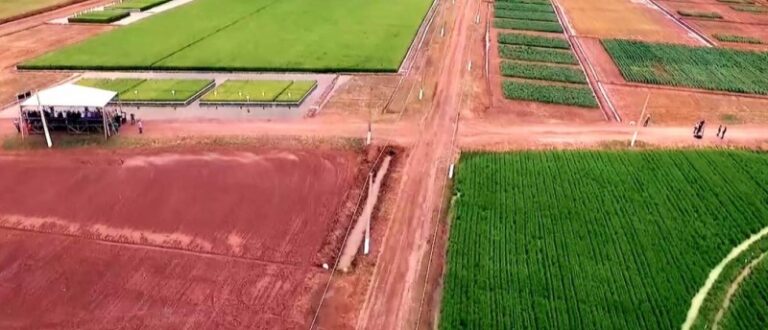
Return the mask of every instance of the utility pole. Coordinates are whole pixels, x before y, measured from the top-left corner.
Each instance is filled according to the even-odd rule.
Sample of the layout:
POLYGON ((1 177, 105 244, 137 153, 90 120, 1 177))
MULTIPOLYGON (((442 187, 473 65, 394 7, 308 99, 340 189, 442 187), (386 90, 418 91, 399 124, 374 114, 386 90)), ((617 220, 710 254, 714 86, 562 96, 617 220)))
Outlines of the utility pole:
POLYGON ((643 108, 641 112, 639 120, 636 123, 636 128, 631 141, 631 145, 629 146, 634 147, 636 142, 636 141, 639 131, 640 126, 642 123, 643 118, 646 111, 650 96, 650 92, 648 92, 643 108))

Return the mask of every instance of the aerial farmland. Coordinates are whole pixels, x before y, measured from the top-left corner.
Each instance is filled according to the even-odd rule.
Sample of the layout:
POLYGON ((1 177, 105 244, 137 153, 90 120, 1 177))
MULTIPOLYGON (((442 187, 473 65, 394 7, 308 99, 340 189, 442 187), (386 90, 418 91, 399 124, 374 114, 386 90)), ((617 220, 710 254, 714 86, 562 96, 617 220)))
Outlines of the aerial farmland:
POLYGON ((768 3, 763 0, 471 0, 317 1, 299 0, 0 0, 0 195, 0 329, 198 328, 203 329, 758 329, 768 328, 768 260, 768 3))

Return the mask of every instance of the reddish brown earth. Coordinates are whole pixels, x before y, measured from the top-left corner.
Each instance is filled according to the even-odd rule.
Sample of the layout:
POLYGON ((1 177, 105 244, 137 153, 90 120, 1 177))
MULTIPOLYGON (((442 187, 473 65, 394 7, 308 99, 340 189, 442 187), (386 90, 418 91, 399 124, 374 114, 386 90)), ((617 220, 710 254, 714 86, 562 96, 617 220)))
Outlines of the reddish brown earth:
MULTIPOLYGON (((685 10, 705 12, 716 12, 722 15, 723 19, 712 19, 689 17, 682 18, 687 21, 698 21, 703 20, 708 21, 731 22, 742 24, 748 24, 757 25, 757 28, 766 28, 768 24, 768 13, 753 13, 738 11, 729 8, 730 4, 718 3, 689 3, 673 2, 662 0, 657 1, 665 7, 674 12, 676 16, 681 17, 677 12, 679 10, 685 10)), ((765 10, 768 7, 762 6, 765 10)))
POLYGON ((719 45, 726 47, 751 50, 768 51, 768 26, 755 25, 749 24, 743 24, 728 22, 722 22, 714 20, 690 20, 689 23, 701 31, 711 36, 715 34, 722 34, 752 37, 762 41, 764 44, 751 44, 724 42, 718 41, 712 37, 711 39, 717 41, 719 45))
POLYGON ((28 328, 50 326, 111 328, 123 323, 144 327, 179 327, 206 328, 226 324, 267 329, 282 328, 306 328, 311 319, 312 309, 328 276, 317 265, 332 261, 341 243, 337 236, 348 226, 349 200, 356 200, 355 186, 365 175, 365 158, 357 152, 326 149, 244 149, 199 147, 188 150, 131 150, 108 152, 94 150, 38 152, 0 156, 0 182, 10 188, 0 191, 0 238, 3 248, 0 254, 0 298, 3 302, 0 325, 28 328), (43 306, 46 314, 34 312, 43 306))

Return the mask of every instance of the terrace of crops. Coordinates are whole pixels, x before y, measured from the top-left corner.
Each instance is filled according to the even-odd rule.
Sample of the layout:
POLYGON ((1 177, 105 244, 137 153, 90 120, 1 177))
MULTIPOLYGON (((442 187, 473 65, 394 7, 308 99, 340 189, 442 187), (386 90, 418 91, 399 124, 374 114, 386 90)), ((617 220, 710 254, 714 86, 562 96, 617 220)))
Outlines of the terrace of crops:
POLYGON ((398 70, 431 4, 431 0, 395 0, 391 1, 345 0, 315 1, 303 0, 196 0, 190 3, 74 45, 33 59, 18 66, 25 69, 157 70, 250 71, 295 71, 336 72, 351 71, 394 72, 398 70))
POLYGON ((500 31, 498 38, 501 76, 505 78, 502 82, 502 92, 507 99, 530 101, 590 108, 597 108, 598 104, 576 57, 571 51, 569 42, 563 36, 563 30, 553 7, 548 1, 538 0, 501 0, 494 4, 494 27, 500 31), (533 32, 541 35, 530 34, 533 32))
POLYGON ((679 329, 685 320, 693 298, 704 284, 710 272, 739 244, 768 225, 768 155, 748 151, 671 150, 667 151, 585 151, 493 153, 463 153, 458 166, 440 321, 440 329, 679 329))
POLYGON ((722 48, 711 48, 664 44, 657 44, 625 40, 604 40, 603 45, 617 65, 625 80, 633 82, 694 88, 739 93, 768 95, 768 52, 747 51, 722 48))

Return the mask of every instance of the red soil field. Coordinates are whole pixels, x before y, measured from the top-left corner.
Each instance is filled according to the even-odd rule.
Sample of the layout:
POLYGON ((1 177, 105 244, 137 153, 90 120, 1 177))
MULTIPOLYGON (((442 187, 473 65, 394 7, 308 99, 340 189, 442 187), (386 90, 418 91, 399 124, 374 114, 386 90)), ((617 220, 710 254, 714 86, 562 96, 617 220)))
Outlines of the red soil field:
MULTIPOLYGON (((715 20, 709 19, 703 19, 687 17, 684 18, 687 22, 704 20, 711 21, 731 22, 751 24, 759 24, 764 26, 758 26, 755 28, 768 28, 768 17, 768 13, 753 13, 737 11, 730 8, 730 4, 716 3, 703 4, 701 3, 688 3, 674 2, 659 0, 659 3, 669 9, 677 15, 677 10, 685 10, 707 12, 717 12, 724 18, 715 20)), ((768 8, 764 6, 760 6, 764 9, 768 8)))
POLYGON ((720 44, 720 46, 734 48, 751 50, 768 51, 768 26, 763 26, 747 24, 700 20, 690 20, 689 23, 704 33, 712 36, 715 34, 721 34, 743 36, 756 38, 762 41, 764 44, 755 44, 733 43, 717 41, 714 37, 710 38, 720 44))
POLYGON ((114 328, 124 324, 151 328, 210 327, 306 328, 313 312, 310 300, 315 301, 328 277, 318 264, 331 261, 340 247, 339 233, 343 233, 349 221, 350 202, 358 199, 356 187, 365 175, 365 160, 361 152, 319 148, 311 150, 206 148, 200 147, 187 150, 117 151, 75 150, 31 153, 0 156, 0 183, 13 189, 0 189, 0 302, 0 328, 12 327, 35 328, 47 326, 114 328))

